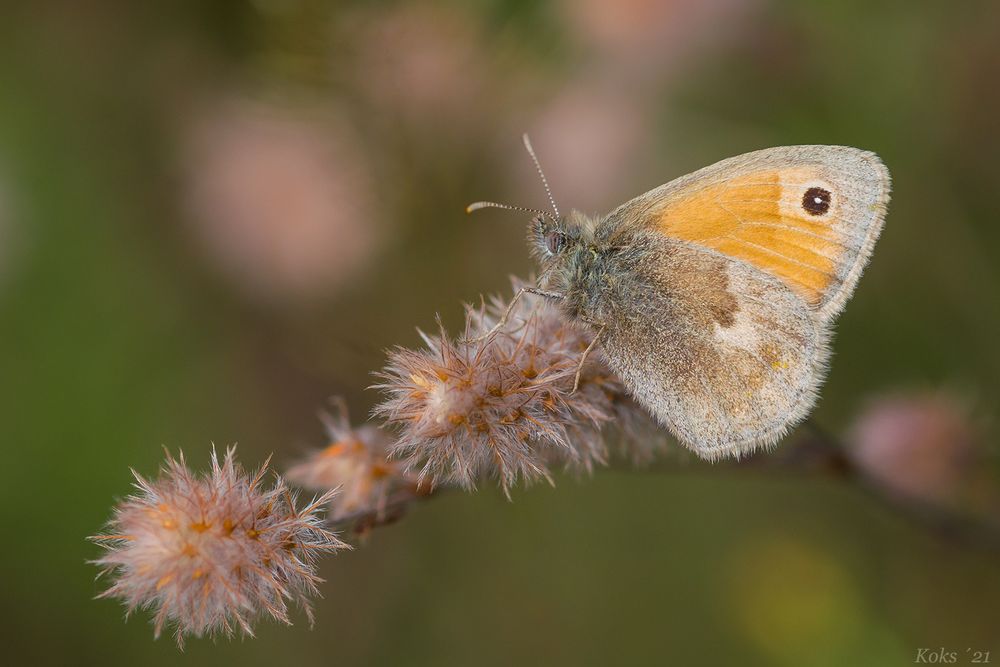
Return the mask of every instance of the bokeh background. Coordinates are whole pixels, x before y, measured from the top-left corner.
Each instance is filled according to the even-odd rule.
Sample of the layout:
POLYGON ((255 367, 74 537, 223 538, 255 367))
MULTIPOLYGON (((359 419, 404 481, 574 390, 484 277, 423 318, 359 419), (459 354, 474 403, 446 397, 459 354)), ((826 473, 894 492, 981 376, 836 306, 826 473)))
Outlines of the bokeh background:
POLYGON ((418 345, 415 327, 461 324, 460 301, 507 289, 509 275, 530 272, 521 217, 491 211, 467 218, 463 206, 481 197, 541 207, 546 200, 518 138, 529 130, 562 207, 599 212, 667 180, 730 155, 782 143, 843 143, 878 151, 894 174, 894 201, 873 261, 839 324, 833 367, 816 420, 845 439, 875 437, 874 461, 917 491, 933 486, 982 506, 995 473, 999 371, 1000 2, 712 0, 341 2, 298 0, 133 2, 52 0, 4 5, 0 34, 0 426, 3 455, 0 623, 5 664, 333 664, 420 665, 595 664, 910 665, 921 647, 1000 652, 1000 562, 995 554, 951 543, 898 516, 856 489, 823 478, 724 470, 701 464, 634 472, 623 467, 516 492, 511 504, 495 489, 447 495, 322 566, 325 583, 313 631, 300 613, 291 629, 263 623, 255 640, 190 641, 182 655, 168 636, 154 642, 146 615, 127 620, 116 601, 96 600, 93 535, 130 488, 129 466, 153 475, 166 445, 204 467, 210 445, 238 442, 241 460, 254 466, 272 451, 280 469, 325 439, 316 415, 331 394, 345 395, 360 420, 379 398, 368 386, 391 344, 418 345), (972 475, 941 480, 951 448, 976 445, 972 475), (907 467, 910 440, 937 433, 925 446, 946 461, 928 469, 907 467))

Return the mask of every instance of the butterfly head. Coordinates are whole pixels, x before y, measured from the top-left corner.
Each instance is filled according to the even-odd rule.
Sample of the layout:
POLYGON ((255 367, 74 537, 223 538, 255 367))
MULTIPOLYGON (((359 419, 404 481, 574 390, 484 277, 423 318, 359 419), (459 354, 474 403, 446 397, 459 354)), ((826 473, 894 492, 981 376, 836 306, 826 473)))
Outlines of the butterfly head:
POLYGON ((574 277, 588 273, 599 258, 599 253, 594 244, 595 230, 598 221, 574 211, 565 216, 561 214, 528 136, 523 134, 524 145, 532 160, 543 185, 551 207, 551 212, 533 208, 488 201, 475 202, 466 208, 468 213, 485 208, 496 208, 533 214, 528 227, 528 242, 532 255, 540 262, 542 270, 542 282, 553 286, 565 294, 574 277))
POLYGON ((543 264, 559 263, 577 252, 585 250, 593 241, 593 224, 589 218, 574 211, 567 216, 558 217, 545 213, 541 213, 533 217, 529 223, 528 234, 529 247, 533 255, 543 264))

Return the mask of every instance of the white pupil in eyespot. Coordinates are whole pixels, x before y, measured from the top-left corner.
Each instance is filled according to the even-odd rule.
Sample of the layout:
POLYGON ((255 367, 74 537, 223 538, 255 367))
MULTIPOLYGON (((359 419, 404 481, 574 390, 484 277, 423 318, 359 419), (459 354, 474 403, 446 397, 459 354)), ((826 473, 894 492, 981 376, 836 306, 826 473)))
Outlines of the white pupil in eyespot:
POLYGON ((818 197, 814 197, 814 202, 817 204, 822 204, 823 201, 822 198, 818 197))

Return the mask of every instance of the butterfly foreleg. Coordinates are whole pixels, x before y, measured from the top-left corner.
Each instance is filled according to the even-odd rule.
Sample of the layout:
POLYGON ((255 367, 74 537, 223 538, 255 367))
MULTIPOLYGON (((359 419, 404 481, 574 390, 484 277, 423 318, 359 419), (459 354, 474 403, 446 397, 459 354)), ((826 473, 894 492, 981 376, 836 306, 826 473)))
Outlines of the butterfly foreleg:
POLYGON ((504 312, 498 321, 487 333, 473 338, 463 339, 462 343, 476 343, 493 337, 507 325, 511 314, 519 301, 525 293, 533 294, 553 299, 563 299, 565 295, 561 293, 529 286, 520 288, 508 304, 504 312))
POLYGON ((583 352, 579 360, 576 370, 573 387, 570 395, 574 394, 578 389, 583 369, 586 361, 590 353, 598 343, 607 328, 607 324, 603 324, 592 322, 587 319, 588 323, 593 324, 599 327, 598 331, 583 352))

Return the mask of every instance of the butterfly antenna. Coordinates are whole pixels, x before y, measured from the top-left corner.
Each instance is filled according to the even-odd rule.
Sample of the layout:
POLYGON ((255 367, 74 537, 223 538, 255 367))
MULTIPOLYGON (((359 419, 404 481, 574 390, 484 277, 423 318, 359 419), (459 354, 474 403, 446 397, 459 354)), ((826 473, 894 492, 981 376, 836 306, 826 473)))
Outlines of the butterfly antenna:
POLYGON ((522 137, 525 148, 531 157, 535 165, 537 171, 542 181, 545 190, 553 210, 557 219, 561 216, 553 196, 548 182, 532 145, 528 134, 524 133, 522 137))
POLYGON ((486 208, 496 208, 506 210, 527 212, 541 215, 548 216, 548 213, 539 209, 512 205, 488 201, 479 201, 471 204, 466 207, 466 213, 471 214, 472 212, 486 208))

